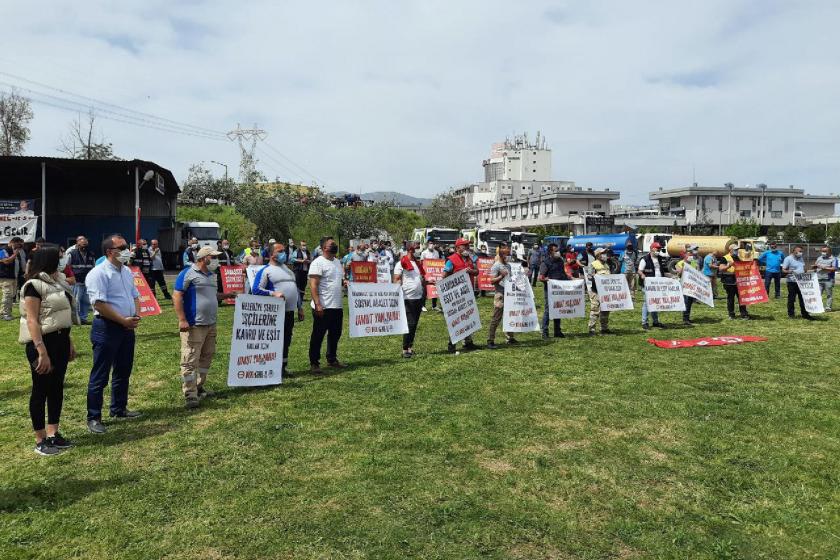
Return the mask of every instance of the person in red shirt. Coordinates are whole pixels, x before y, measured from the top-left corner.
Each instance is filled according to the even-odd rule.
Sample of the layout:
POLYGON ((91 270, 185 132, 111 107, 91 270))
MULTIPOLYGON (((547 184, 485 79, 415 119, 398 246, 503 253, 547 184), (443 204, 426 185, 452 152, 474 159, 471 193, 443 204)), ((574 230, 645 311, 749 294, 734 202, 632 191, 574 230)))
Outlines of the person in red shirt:
MULTIPOLYGON (((470 241, 461 237, 455 243, 455 252, 448 257, 444 267, 444 278, 463 270, 466 270, 468 275, 475 277, 478 273, 470 254, 470 241)), ((463 349, 467 351, 479 349, 474 343, 471 335, 464 339, 464 344, 463 349)), ((449 353, 456 353, 456 344, 450 340, 448 346, 449 353)))

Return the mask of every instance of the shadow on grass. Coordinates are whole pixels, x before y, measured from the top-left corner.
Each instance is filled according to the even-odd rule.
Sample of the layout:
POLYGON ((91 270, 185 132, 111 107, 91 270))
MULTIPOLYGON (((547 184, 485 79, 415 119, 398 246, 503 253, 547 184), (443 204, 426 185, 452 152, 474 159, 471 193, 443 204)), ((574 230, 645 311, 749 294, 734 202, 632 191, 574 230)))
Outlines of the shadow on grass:
MULTIPOLYGON (((149 413, 144 411, 144 418, 127 421, 110 421, 104 422, 110 431, 104 434, 94 434, 87 432, 74 438, 76 444, 82 446, 88 446, 105 447, 119 445, 165 434, 178 429, 170 424, 150 423, 153 418, 149 413)), ((172 417, 172 409, 170 408, 168 418, 172 417)))
POLYGON ((19 486, 12 485, 8 488, 0 490, 0 512, 9 513, 44 510, 55 510, 65 507, 101 490, 136 482, 140 479, 136 476, 118 476, 103 480, 88 480, 70 477, 62 477, 59 481, 49 480, 43 483, 29 483, 19 486))
POLYGON ((168 331, 148 333, 143 334, 139 332, 136 337, 138 341, 150 341, 162 339, 175 338, 181 338, 177 330, 172 331, 174 332, 168 332, 168 331))

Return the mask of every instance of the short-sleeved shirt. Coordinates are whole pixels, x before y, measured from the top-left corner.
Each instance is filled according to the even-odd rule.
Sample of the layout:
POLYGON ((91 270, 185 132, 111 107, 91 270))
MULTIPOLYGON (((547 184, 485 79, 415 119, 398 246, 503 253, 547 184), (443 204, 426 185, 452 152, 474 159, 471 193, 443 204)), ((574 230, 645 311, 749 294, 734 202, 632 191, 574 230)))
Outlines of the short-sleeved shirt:
POLYGON ((412 262, 412 266, 411 270, 405 270, 399 261, 394 268, 394 276, 401 276, 403 294, 405 300, 414 300, 423 298, 423 293, 422 278, 418 267, 416 263, 412 262))
POLYGON ((440 259, 440 252, 436 250, 432 249, 426 249, 420 253, 420 261, 427 259, 440 259))
POLYGON ((830 255, 826 257, 822 257, 822 255, 817 258, 815 263, 817 267, 817 275, 818 279, 823 281, 834 280, 835 276, 835 272, 831 272, 825 271, 823 267, 832 268, 837 268, 837 261, 836 257, 830 255))
POLYGON ((285 265, 270 264, 257 272, 254 283, 253 294, 258 295, 269 296, 274 292, 281 292, 285 300, 285 309, 286 313, 292 312, 296 309, 299 295, 294 272, 285 265))
POLYGON ((788 255, 784 260, 782 264, 782 268, 788 271, 787 280, 790 284, 796 281, 794 274, 801 274, 805 272, 805 266, 804 259, 797 259, 792 255, 788 255))
MULTIPOLYGON (((330 260, 325 257, 321 256, 314 260, 310 266, 309 273, 310 277, 314 276, 320 278, 318 292, 321 306, 326 309, 342 309, 342 304, 344 271, 342 266, 338 259, 334 258, 330 260)), ((312 308, 315 308, 314 299, 311 303, 312 308)))
POLYGON ((135 286, 133 277, 128 267, 123 265, 118 267, 106 260, 100 264, 94 267, 88 274, 85 282, 89 299, 92 307, 99 301, 109 304, 120 316, 129 317, 136 315, 135 299, 139 297, 139 292, 135 286))
POLYGON ((495 292, 500 293, 504 293, 506 284, 512 273, 510 264, 499 261, 495 261, 491 267, 489 275, 492 278, 502 275, 502 271, 506 271, 507 275, 502 278, 495 286, 495 292))
POLYGON ((702 273, 705 275, 710 277, 716 275, 712 267, 716 261, 716 257, 710 253, 704 257, 702 273))
POLYGON ((218 308, 217 289, 217 275, 209 271, 206 275, 194 264, 180 271, 173 289, 183 293, 183 302, 184 312, 189 325, 208 326, 216 324, 218 308))

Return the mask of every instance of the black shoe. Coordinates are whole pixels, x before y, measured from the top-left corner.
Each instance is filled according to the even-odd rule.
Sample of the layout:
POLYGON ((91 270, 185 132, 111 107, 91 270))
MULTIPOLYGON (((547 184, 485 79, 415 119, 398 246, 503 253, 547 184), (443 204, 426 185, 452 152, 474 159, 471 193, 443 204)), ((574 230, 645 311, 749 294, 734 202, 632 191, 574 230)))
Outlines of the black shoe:
POLYGON ((47 437, 45 441, 51 446, 61 450, 70 448, 74 446, 74 445, 71 441, 67 440, 58 432, 53 436, 47 437))
POLYGON ((554 338, 565 338, 565 334, 561 331, 556 331, 554 334, 554 338))
POLYGON ((142 417, 143 415, 140 411, 134 411, 124 410, 117 413, 111 413, 110 417, 114 418, 131 419, 142 417))
POLYGON ((644 331, 646 331, 650 330, 650 328, 648 324, 642 324, 642 327, 644 331))
POLYGON ((34 447, 34 451, 38 454, 44 456, 53 456, 59 454, 61 450, 53 446, 49 445, 46 439, 41 442, 36 444, 34 447))
POLYGON ((494 350, 499 348, 498 347, 493 341, 488 341, 487 344, 486 348, 490 350, 494 350))
POLYGON ((456 353, 456 345, 451 343, 449 343, 447 349, 448 353, 452 354, 456 353))
POLYGON ((403 350, 402 355, 402 357, 407 359, 412 357, 412 353, 407 350, 403 350))
POLYGON ((812 315, 808 314, 809 315, 803 315, 803 318, 809 321, 812 321, 817 320, 812 315))
POLYGON ((477 350, 480 348, 478 346, 471 342, 464 344, 463 349, 465 351, 472 351, 477 350))
POLYGON ((199 407, 200 406, 200 402, 199 398, 186 398, 185 401, 185 408, 188 409, 194 409, 199 407))
POLYGON ((107 427, 102 423, 100 419, 91 419, 87 421, 88 430, 92 433, 97 434, 103 434, 107 432, 107 427))
POLYGON ((693 324, 689 319, 685 319, 683 322, 684 325, 689 327, 693 326, 693 324))
POLYGON ((520 343, 516 340, 517 339, 511 337, 507 340, 507 344, 512 345, 516 345, 520 343))
POLYGON ((549 334, 547 331, 543 331, 542 334, 542 340, 546 340, 549 338, 549 334))
POLYGON ((742 315, 739 317, 743 320, 753 320, 754 318, 754 317, 748 314, 744 314, 746 315, 742 315))
POLYGON ((653 325, 653 327, 664 329, 667 328, 663 323, 659 322, 654 322, 653 325))
POLYGON ((603 335, 607 335, 612 334, 612 331, 609 329, 603 329, 602 327, 601 334, 603 335))
MULTIPOLYGON (((203 387, 198 387, 197 394, 199 399, 210 398, 215 396, 215 392, 208 390, 203 387)), ((282 375, 285 376, 287 375, 287 372, 284 370, 282 375)))
POLYGON ((592 337, 595 336, 596 336, 596 331, 594 329, 590 329, 588 332, 588 336, 592 337))

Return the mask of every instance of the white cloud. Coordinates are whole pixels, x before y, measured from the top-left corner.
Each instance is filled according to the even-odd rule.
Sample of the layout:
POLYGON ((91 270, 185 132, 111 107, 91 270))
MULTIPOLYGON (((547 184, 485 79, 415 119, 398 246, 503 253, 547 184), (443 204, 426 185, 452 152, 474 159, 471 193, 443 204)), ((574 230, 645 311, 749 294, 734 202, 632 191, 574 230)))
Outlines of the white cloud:
MULTIPOLYGON (((267 128, 271 143, 336 189, 395 190, 429 195, 451 185, 479 179, 490 144, 515 131, 541 129, 553 147, 555 178, 621 190, 626 201, 645 202, 649 190, 690 182, 693 166, 702 184, 798 184, 815 193, 837 192, 840 73, 840 42, 833 30, 840 8, 835 2, 712 1, 700 3, 652 2, 441 2, 145 2, 51 3, 46 6, 5 1, 0 17, 14 23, 0 38, 0 70, 160 116, 224 131, 239 123, 267 128)), ((183 177, 190 162, 214 159, 236 165, 239 153, 232 144, 170 134, 104 120, 100 124, 121 156, 153 159, 183 177)), ((29 154, 52 154, 72 114, 38 105, 29 154)), ((269 158, 262 158, 266 173, 298 179, 269 158)))

